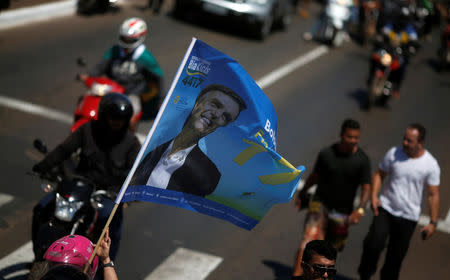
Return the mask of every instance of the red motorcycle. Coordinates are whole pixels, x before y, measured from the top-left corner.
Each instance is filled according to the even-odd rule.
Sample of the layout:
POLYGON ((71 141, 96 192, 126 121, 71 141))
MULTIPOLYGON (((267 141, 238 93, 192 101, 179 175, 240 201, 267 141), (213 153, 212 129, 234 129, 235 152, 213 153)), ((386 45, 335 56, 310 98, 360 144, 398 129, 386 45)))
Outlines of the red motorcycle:
MULTIPOLYGON (((111 93, 119 93, 124 94, 125 88, 119 84, 110 79, 106 77, 87 77, 84 82, 88 90, 84 95, 79 98, 74 114, 74 122, 71 128, 71 132, 73 132, 81 126, 86 123, 92 120, 97 120, 98 107, 101 99, 104 95, 111 93)), ((132 121, 138 122, 141 118, 143 112, 139 112, 133 116, 132 121)))
POLYGON ((84 80, 84 82, 88 90, 84 95, 79 98, 74 114, 74 122, 71 128, 71 132, 73 132, 84 124, 92 120, 97 120, 98 106, 102 97, 107 94, 112 92, 119 93, 123 94, 125 90, 122 86, 115 82, 107 78, 103 77, 89 77, 84 80))

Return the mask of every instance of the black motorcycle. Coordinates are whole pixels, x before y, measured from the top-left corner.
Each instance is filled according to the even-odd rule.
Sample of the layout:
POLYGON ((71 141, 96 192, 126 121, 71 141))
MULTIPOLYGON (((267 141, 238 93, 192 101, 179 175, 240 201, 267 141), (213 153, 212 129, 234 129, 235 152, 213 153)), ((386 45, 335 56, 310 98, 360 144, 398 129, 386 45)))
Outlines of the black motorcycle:
MULTIPOLYGON (((29 280, 39 279, 45 271, 47 263, 44 260, 44 255, 49 246, 58 239, 69 234, 77 234, 85 236, 92 240, 96 240, 100 236, 102 228, 96 225, 98 214, 98 209, 102 207, 100 202, 103 195, 109 195, 105 190, 96 190, 95 186, 91 181, 86 178, 72 174, 68 174, 66 168, 60 166, 48 174, 38 174, 43 181, 42 187, 47 194, 35 207, 33 211, 32 230, 32 236, 33 250, 35 257, 28 279, 29 280)), ((34 145, 37 150, 45 154, 47 150, 46 146, 39 140, 35 140, 34 145)))

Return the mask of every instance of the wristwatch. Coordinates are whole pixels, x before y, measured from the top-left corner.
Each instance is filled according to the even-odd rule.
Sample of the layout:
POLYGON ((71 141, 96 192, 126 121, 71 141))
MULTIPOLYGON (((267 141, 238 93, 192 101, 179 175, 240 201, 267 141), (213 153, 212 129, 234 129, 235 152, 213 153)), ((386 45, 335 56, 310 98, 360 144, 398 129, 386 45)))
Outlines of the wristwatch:
POLYGON ((433 224, 436 228, 438 223, 437 221, 431 221, 430 219, 430 224, 433 224))
POLYGON ((365 211, 363 207, 359 207, 357 210, 358 213, 363 216, 365 215, 365 211))
POLYGON ((114 269, 115 266, 113 261, 111 261, 105 264, 102 264, 102 265, 104 268, 109 267, 113 267, 114 269))

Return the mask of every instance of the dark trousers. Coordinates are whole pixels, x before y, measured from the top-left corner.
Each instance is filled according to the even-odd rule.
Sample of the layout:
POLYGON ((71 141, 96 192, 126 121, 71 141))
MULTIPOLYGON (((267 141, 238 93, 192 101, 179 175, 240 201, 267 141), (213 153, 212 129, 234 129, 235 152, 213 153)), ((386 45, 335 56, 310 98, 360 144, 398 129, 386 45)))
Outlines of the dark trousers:
POLYGON ((379 206, 379 215, 374 217, 373 221, 363 244, 363 251, 359 267, 358 272, 362 280, 369 279, 376 271, 377 263, 380 255, 386 244, 386 240, 389 238, 385 261, 380 274, 382 280, 389 279, 398 279, 399 274, 402 262, 407 252, 412 235, 416 226, 417 222, 394 216, 379 206))

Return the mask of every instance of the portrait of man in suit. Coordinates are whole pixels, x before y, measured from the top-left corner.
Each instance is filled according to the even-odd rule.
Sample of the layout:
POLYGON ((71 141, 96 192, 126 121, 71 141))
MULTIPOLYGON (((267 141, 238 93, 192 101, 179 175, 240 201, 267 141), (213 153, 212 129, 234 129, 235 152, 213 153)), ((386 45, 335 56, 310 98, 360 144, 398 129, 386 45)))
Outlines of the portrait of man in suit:
POLYGON ((193 108, 186 120, 179 134, 172 139, 157 147, 146 155, 139 165, 129 185, 145 185, 187 193, 203 197, 212 193, 219 182, 221 174, 216 166, 199 147, 198 143, 200 139, 215 131, 217 128, 226 126, 237 119, 241 111, 247 109, 244 100, 234 91, 222 85, 213 84, 204 88, 198 95, 193 108))

